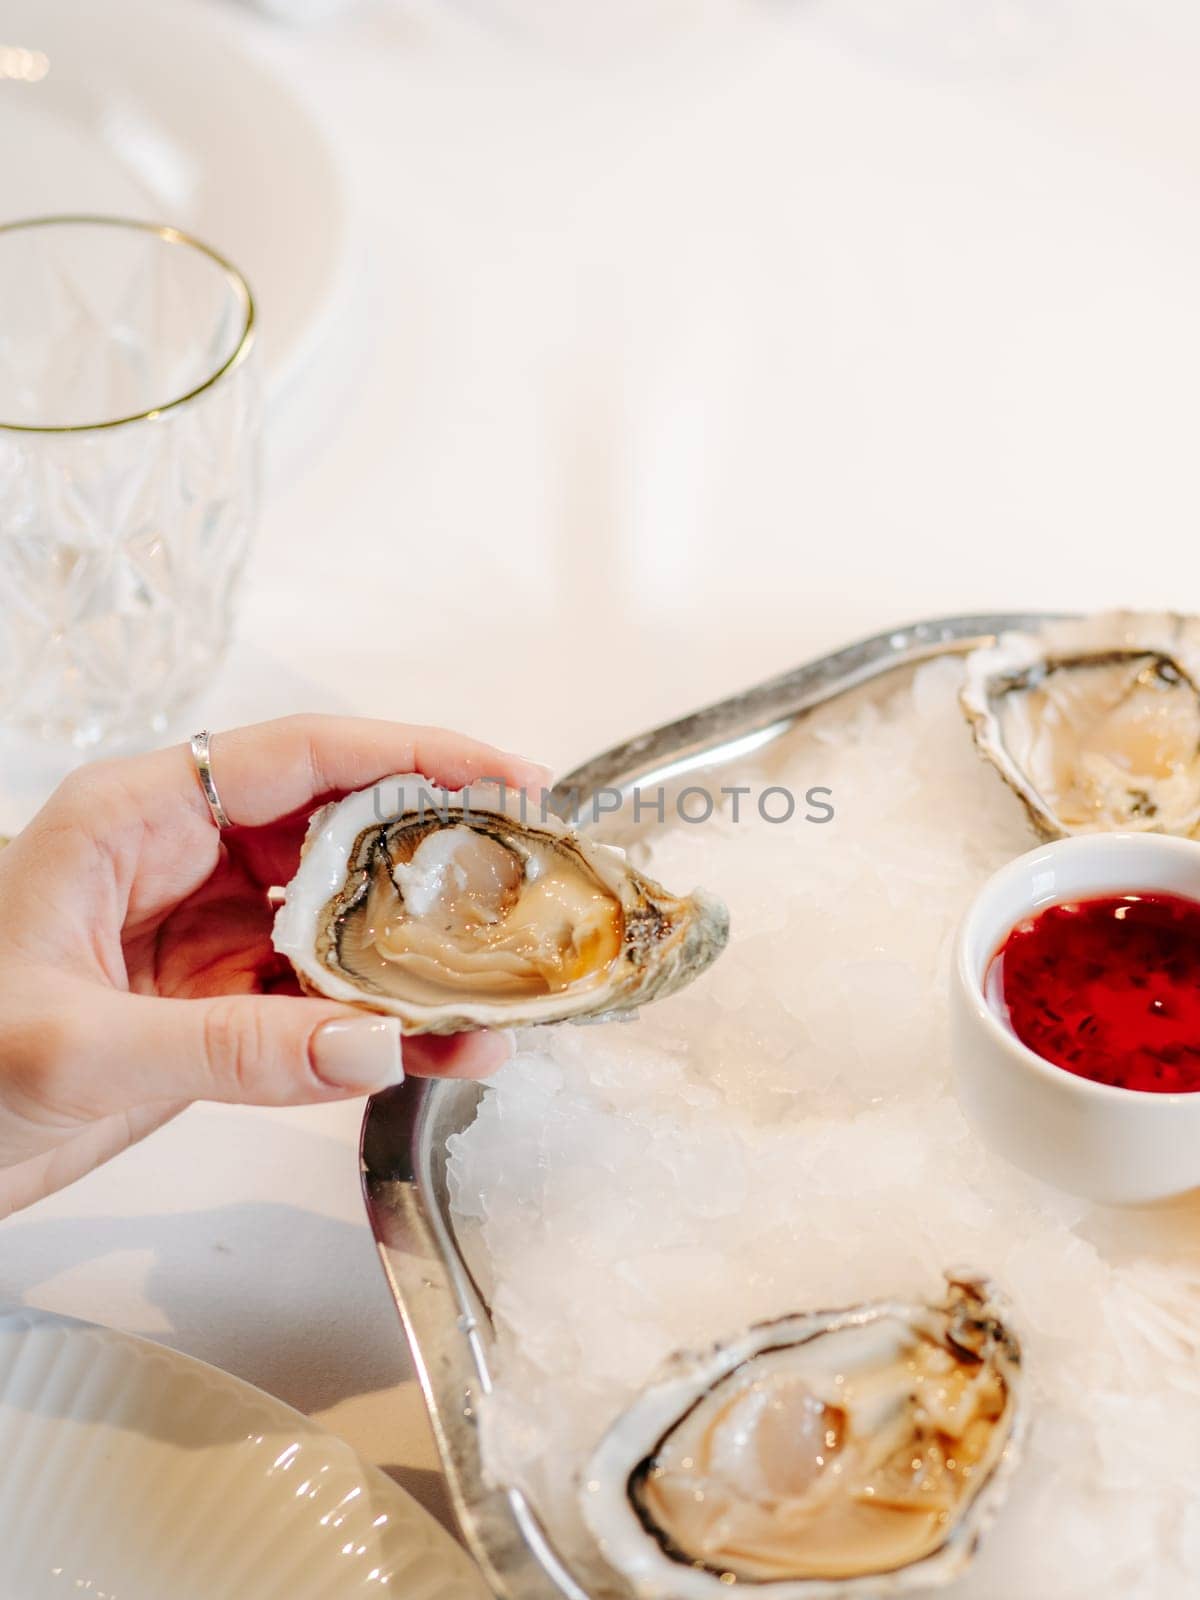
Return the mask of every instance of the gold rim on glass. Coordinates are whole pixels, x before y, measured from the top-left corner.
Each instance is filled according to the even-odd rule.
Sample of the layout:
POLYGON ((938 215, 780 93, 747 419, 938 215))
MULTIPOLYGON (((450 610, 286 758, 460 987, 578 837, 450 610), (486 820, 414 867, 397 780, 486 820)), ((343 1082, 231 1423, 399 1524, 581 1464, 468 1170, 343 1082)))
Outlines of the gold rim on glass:
POLYGON ((188 403, 208 390, 243 361, 254 343, 256 310, 254 298, 246 280, 233 264, 215 250, 184 230, 171 226, 118 217, 88 214, 62 214, 0 223, 0 236, 15 232, 62 225, 83 225, 126 228, 152 234, 169 243, 185 245, 207 257, 221 269, 243 306, 244 320, 240 336, 232 353, 210 376, 184 394, 144 411, 104 421, 62 425, 48 425, 0 422, 0 431, 40 434, 65 434, 91 432, 157 418, 188 403))

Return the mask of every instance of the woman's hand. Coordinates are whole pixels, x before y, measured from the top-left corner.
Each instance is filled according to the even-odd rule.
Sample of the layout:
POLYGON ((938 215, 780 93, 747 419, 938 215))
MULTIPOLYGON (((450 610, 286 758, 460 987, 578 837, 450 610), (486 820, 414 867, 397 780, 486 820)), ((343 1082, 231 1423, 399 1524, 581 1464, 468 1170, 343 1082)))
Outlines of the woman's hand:
MULTIPOLYGON (((450 733, 365 720, 300 716, 212 736, 211 768, 232 827, 220 833, 212 821, 187 746, 84 767, 67 779, 22 834, 0 853, 0 1216, 62 1186, 154 1129, 195 1099, 280 1105, 341 1099, 386 1087, 403 1077, 398 1023, 331 1002, 300 997, 287 963, 272 950, 266 889, 293 876, 308 816, 324 800, 409 770, 451 789, 488 776, 539 792, 549 780, 545 769, 450 733)), ((475 1034, 403 1041, 403 1069, 419 1075, 484 1076, 510 1052, 504 1036, 475 1034)))

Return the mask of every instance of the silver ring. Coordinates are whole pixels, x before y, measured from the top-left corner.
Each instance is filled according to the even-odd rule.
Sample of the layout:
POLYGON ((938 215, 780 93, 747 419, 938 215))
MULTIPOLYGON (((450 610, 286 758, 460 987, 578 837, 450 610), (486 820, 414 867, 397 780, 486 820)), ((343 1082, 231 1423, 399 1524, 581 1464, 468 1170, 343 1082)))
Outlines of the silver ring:
POLYGON ((232 824, 222 805, 213 777, 210 752, 210 733, 205 729, 191 737, 190 744, 191 754, 200 784, 214 822, 219 830, 230 828, 232 824))

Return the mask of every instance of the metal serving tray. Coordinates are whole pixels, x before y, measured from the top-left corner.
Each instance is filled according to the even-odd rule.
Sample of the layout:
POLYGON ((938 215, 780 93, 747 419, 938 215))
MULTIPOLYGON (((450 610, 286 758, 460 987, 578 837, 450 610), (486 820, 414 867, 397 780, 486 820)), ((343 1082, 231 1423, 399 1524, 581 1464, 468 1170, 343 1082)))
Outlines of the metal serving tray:
MULTIPOLYGON (((471 1124, 483 1087, 471 1081, 414 1081, 370 1100, 362 1128, 361 1165, 367 1211, 391 1289, 405 1327, 462 1534, 498 1600, 590 1600, 554 1548, 526 1497, 517 1490, 490 1486, 483 1477, 476 1418, 476 1398, 490 1390, 494 1336, 489 1310, 460 1253, 452 1223, 446 1179, 446 1139, 471 1124)), ((807 712, 935 656, 963 653, 1009 629, 1036 628, 1049 619, 1039 613, 954 616, 918 623, 861 641, 701 711, 632 739, 589 761, 561 780, 554 791, 560 810, 583 806, 602 789, 628 794, 636 787, 667 787, 688 773, 719 772, 758 752, 760 763, 807 712)), ((622 845, 647 828, 630 829, 626 808, 590 831, 622 845)), ((612 1595, 633 1597, 614 1577, 612 1595)))

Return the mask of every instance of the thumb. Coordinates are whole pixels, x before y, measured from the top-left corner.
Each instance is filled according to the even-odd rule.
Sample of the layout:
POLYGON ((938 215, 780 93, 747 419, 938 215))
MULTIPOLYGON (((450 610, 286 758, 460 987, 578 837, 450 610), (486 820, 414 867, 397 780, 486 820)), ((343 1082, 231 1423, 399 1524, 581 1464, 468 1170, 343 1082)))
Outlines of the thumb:
POLYGON ((334 1100, 377 1091, 404 1081, 399 1019, 317 1000, 283 996, 238 995, 188 1000, 110 992, 92 1037, 103 1040, 96 1078, 107 1082, 106 1094, 119 1100, 118 1109, 162 1099, 200 1099, 278 1106, 334 1100))

